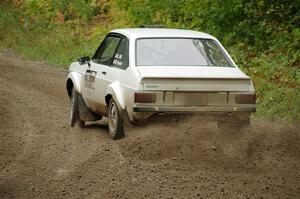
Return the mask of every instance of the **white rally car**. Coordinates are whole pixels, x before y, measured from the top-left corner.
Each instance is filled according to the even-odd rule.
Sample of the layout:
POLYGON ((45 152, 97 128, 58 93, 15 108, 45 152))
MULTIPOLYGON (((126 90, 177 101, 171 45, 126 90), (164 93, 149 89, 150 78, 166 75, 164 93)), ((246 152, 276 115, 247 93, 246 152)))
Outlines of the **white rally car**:
POLYGON ((156 113, 181 113, 204 112, 216 112, 229 113, 237 118, 236 123, 241 124, 249 121, 250 113, 255 111, 255 91, 251 79, 240 70, 217 39, 210 35, 205 33, 187 30, 159 28, 134 28, 132 29, 120 29, 111 31, 102 42, 91 59, 87 57, 83 57, 70 65, 67 81, 67 89, 71 104, 70 119, 72 127, 76 122, 83 126, 85 121, 92 121, 99 120, 104 116, 108 117, 109 132, 112 138, 116 139, 124 136, 123 124, 125 119, 133 123, 137 123, 156 113))

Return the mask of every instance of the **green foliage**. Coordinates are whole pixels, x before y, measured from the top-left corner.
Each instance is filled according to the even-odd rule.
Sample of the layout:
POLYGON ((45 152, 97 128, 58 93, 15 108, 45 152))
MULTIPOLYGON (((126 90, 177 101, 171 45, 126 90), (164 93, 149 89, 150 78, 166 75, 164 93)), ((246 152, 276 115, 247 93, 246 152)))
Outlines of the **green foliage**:
POLYGON ((27 58, 45 60, 50 63, 60 64, 66 66, 72 61, 83 55, 92 55, 102 39, 109 30, 119 27, 136 27, 143 24, 161 24, 168 27, 192 29, 206 32, 215 36, 224 44, 239 67, 253 79, 258 95, 258 106, 257 115, 275 118, 282 118, 300 121, 300 5, 300 0, 287 0, 283 1, 267 0, 257 0, 253 1, 245 0, 164 0, 141 1, 137 0, 13 0, 14 5, 9 4, 12 2, 7 0, 0 3, 0 48, 11 48, 27 58))
MULTIPOLYGON (((54 19, 55 15, 49 11, 53 8, 55 13, 58 11, 55 9, 63 9, 64 4, 62 0, 60 4, 52 4, 56 7, 52 7, 41 0, 35 1, 27 0, 20 9, 25 9, 22 13, 18 12, 16 8, 7 4, 0 6, 0 46, 3 48, 10 48, 27 58, 35 60, 44 60, 49 63, 63 65, 66 67, 72 62, 83 55, 92 55, 99 44, 107 33, 107 28, 101 28, 97 27, 90 29, 88 25, 81 25, 82 22, 77 19, 67 20, 62 24, 58 24, 54 19), (31 17, 35 15, 35 19, 31 17)), ((78 15, 79 18, 84 15, 78 15)), ((85 21, 86 19, 81 19, 85 21)))
POLYGON ((87 21, 91 20, 93 16, 97 16, 100 11, 100 6, 98 5, 96 0, 71 0, 73 1, 65 0, 25 0, 21 7, 22 10, 24 10, 23 16, 24 16, 27 23, 33 24, 40 26, 44 26, 53 25, 53 23, 61 23, 67 20, 76 20, 87 21))

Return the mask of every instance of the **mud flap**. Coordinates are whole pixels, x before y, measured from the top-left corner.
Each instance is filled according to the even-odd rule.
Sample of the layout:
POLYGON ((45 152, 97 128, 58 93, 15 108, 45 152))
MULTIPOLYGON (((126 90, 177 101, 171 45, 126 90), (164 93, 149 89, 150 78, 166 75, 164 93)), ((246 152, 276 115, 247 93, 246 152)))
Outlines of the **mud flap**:
POLYGON ((130 119, 128 115, 128 113, 125 107, 124 111, 123 109, 120 114, 123 120, 126 125, 127 126, 132 127, 133 125, 133 124, 130 119))
POLYGON ((78 102, 80 118, 83 121, 94 121, 102 119, 102 116, 94 114, 95 113, 91 112, 85 103, 81 95, 78 95, 78 102))

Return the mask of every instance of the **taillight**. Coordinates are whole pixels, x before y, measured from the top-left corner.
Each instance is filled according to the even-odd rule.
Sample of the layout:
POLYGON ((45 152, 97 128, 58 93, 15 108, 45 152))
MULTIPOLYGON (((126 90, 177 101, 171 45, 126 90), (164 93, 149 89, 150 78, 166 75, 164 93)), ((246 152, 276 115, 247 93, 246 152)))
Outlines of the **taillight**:
POLYGON ((155 103, 156 101, 156 94, 154 93, 135 93, 135 102, 138 103, 155 103))
POLYGON ((235 103, 238 104, 255 104, 256 102, 256 94, 236 94, 235 97, 235 103))

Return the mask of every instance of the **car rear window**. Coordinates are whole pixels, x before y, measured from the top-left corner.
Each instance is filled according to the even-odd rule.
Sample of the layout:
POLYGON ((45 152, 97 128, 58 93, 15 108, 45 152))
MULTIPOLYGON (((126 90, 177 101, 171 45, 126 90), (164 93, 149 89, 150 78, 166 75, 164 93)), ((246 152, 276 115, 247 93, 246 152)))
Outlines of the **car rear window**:
POLYGON ((229 67, 233 67, 233 65, 228 57, 223 51, 220 47, 216 41, 208 39, 181 38, 143 38, 136 41, 136 65, 139 66, 214 66, 229 67))

